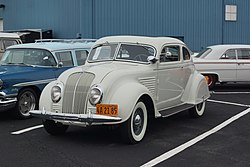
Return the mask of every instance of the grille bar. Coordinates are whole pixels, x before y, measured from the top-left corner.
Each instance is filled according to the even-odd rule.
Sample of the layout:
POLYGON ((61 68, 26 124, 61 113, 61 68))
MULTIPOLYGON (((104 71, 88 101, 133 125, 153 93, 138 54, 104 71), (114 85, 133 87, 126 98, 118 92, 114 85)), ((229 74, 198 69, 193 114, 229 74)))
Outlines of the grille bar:
POLYGON ((89 73, 75 73, 71 75, 70 75, 66 83, 63 99, 63 105, 62 112, 64 113, 81 114, 85 113, 85 108, 87 100, 88 92, 91 84, 94 78, 94 75, 89 73))

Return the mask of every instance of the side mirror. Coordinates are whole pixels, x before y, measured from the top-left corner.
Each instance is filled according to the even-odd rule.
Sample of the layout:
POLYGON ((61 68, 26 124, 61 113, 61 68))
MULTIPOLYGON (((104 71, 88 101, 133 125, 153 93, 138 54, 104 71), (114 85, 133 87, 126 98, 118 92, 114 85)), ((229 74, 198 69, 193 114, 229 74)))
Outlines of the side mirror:
POLYGON ((158 60, 156 57, 152 56, 148 56, 148 58, 147 59, 149 63, 153 64, 157 62, 158 60))
POLYGON ((58 67, 63 67, 63 62, 59 62, 58 65, 58 67))
POLYGON ((165 55, 166 58, 167 56, 167 58, 172 56, 172 53, 168 51, 167 51, 165 55))

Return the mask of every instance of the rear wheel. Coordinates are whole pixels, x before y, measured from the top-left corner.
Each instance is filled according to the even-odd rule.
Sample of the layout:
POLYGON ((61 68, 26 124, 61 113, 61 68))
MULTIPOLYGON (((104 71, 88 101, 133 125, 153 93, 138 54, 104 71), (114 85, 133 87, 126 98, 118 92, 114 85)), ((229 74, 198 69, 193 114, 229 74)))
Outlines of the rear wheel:
POLYGON ((121 133, 123 140, 127 143, 131 144, 135 144, 141 141, 143 138, 145 134, 147 126, 147 118, 148 120, 147 113, 147 109, 145 105, 142 101, 139 101, 135 106, 132 113, 130 117, 127 121, 122 124, 121 129, 121 133))
POLYGON ((31 117, 29 111, 36 109, 37 109, 38 105, 38 96, 36 92, 32 89, 30 88, 26 88, 22 90, 21 90, 18 96, 17 103, 15 109, 16 116, 19 118, 24 119, 31 117))
POLYGON ((52 120, 44 120, 43 123, 45 129, 49 134, 54 135, 61 135, 65 133, 68 128, 68 125, 63 125, 62 123, 56 122, 52 120))
POLYGON ((207 82, 209 89, 213 89, 217 80, 216 81, 216 76, 214 75, 205 74, 204 76, 207 82))
POLYGON ((206 101, 202 101, 204 102, 198 104, 193 107, 194 108, 189 109, 189 113, 191 117, 197 118, 203 116, 205 111, 205 107, 206 101))

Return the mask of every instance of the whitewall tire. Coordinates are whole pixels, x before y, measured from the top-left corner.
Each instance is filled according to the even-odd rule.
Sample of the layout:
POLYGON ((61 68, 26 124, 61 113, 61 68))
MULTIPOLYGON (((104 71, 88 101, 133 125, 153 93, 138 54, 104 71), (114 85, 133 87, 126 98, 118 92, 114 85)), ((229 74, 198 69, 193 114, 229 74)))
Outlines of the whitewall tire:
POLYGON ((138 101, 140 102, 137 102, 134 108, 130 117, 126 122, 122 124, 121 128, 121 132, 123 139, 126 143, 135 144, 141 141, 144 137, 146 131, 148 118, 147 111, 147 109, 145 105, 142 101, 138 101))
POLYGON ((194 108, 189 109, 189 113, 191 117, 197 118, 203 116, 205 111, 205 109, 206 101, 202 101, 204 102, 198 104, 193 107, 194 108))

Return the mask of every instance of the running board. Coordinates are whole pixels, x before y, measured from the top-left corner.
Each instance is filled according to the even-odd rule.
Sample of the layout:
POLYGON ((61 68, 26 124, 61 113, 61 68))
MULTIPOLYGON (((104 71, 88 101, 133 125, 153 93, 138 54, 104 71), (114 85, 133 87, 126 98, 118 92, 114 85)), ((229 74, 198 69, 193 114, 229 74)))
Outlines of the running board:
POLYGON ((184 104, 179 106, 178 106, 168 109, 166 109, 158 112, 160 113, 162 117, 168 117, 172 115, 176 114, 182 111, 187 110, 195 106, 191 104, 184 104))

